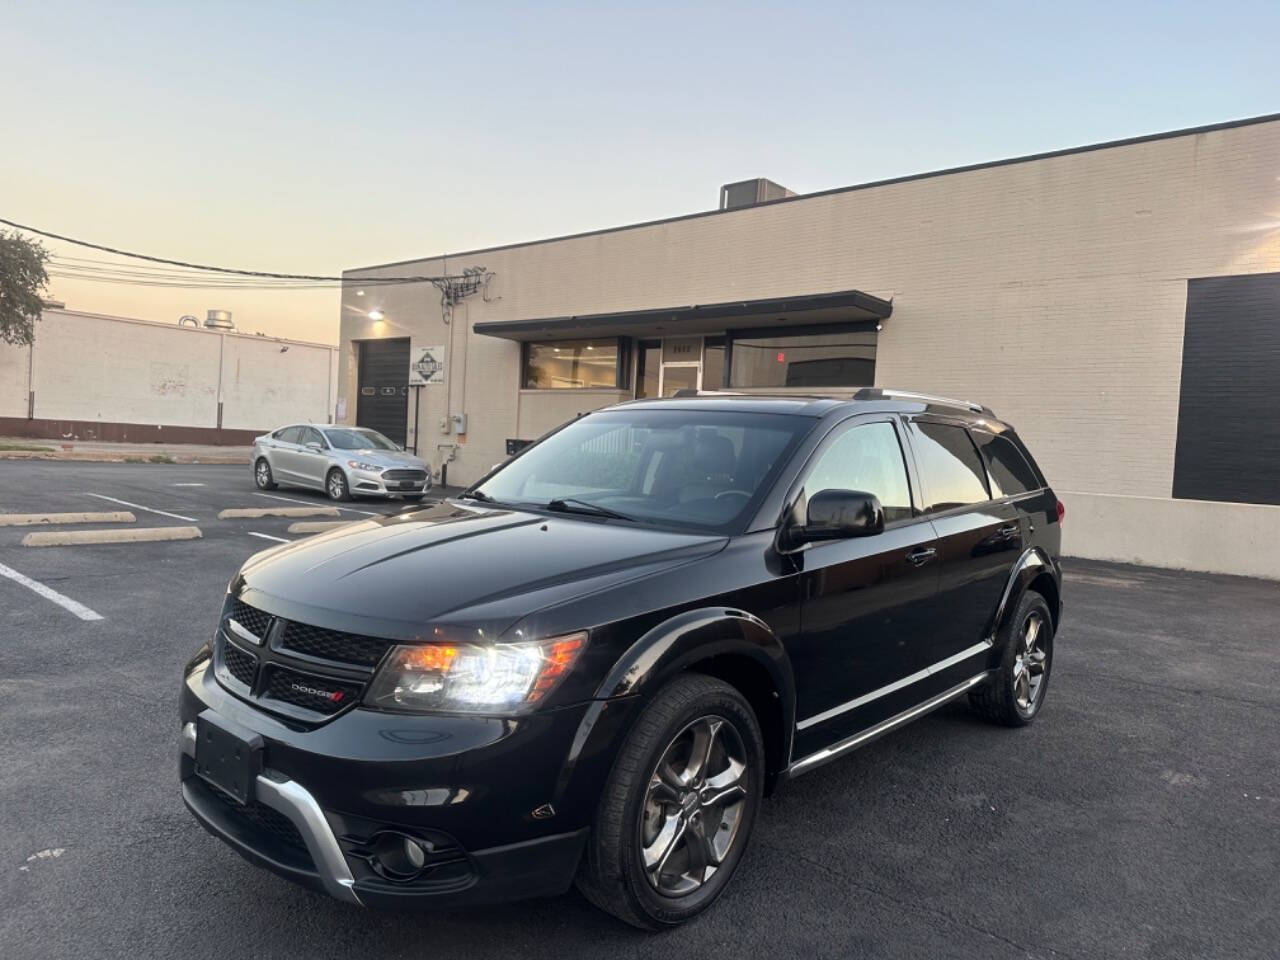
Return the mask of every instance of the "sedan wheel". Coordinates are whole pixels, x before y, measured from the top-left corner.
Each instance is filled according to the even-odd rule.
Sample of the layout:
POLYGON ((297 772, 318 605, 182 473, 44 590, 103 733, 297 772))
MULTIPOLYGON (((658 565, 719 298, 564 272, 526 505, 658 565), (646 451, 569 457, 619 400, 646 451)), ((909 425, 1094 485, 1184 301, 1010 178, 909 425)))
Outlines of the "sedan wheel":
POLYGON ((345 475, 341 470, 335 468, 328 473, 326 480, 326 491, 329 498, 336 501, 349 501, 351 497, 345 475))
POLYGON ((254 473, 256 486, 260 489, 265 490, 277 489, 274 480, 270 465, 265 457, 260 457, 255 464, 255 469, 254 473))

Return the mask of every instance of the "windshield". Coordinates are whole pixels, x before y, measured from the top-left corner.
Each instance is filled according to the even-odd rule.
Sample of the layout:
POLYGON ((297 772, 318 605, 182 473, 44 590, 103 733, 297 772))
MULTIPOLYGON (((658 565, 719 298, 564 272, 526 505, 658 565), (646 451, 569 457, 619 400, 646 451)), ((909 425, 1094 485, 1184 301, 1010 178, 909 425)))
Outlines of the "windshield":
POLYGON ((814 422, 808 418, 771 414, 633 408, 593 414, 572 423, 524 453, 478 487, 475 491, 497 502, 589 513, 594 506, 636 521, 732 530, 754 510, 793 446, 814 422))
POLYGON ((372 449, 394 451, 399 449, 397 445, 376 431, 365 429, 331 429, 324 432, 332 448, 343 450, 357 450, 372 449))

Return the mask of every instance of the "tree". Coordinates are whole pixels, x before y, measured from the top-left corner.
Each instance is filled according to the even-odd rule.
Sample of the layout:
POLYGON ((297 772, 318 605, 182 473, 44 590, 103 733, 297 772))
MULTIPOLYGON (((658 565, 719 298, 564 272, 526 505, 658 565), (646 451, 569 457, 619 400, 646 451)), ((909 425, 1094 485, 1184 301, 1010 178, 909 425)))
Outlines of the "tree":
POLYGON ((49 254, 41 243, 26 238, 16 232, 0 231, 0 341, 15 345, 29 345, 34 341, 34 323, 40 319, 43 305, 43 293, 48 283, 46 268, 49 254))

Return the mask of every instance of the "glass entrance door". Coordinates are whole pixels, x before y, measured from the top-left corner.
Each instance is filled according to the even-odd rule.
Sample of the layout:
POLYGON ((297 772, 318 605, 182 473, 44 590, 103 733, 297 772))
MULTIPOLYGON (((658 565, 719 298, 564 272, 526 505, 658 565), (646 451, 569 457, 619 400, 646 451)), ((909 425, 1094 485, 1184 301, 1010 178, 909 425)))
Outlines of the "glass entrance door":
POLYGON ((700 383, 701 365, 697 363, 663 363, 661 370, 660 383, 660 397, 673 397, 678 390, 687 389, 700 389, 700 383))

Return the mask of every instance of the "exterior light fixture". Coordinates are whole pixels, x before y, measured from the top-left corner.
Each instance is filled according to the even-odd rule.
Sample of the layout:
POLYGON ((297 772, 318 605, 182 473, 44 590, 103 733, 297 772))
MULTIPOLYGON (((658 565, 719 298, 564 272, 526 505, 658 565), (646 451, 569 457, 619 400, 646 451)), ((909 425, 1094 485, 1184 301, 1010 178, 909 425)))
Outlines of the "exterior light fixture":
POLYGON ((357 289, 355 292, 356 296, 360 296, 360 297, 364 296, 364 292, 365 293, 363 289, 357 289))
POLYGON ((368 312, 369 319, 376 321, 380 321, 384 319, 384 315, 382 311, 378 309, 374 309, 368 312))

